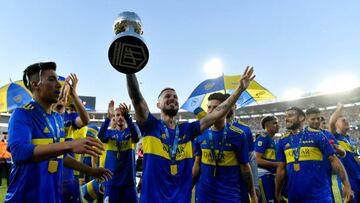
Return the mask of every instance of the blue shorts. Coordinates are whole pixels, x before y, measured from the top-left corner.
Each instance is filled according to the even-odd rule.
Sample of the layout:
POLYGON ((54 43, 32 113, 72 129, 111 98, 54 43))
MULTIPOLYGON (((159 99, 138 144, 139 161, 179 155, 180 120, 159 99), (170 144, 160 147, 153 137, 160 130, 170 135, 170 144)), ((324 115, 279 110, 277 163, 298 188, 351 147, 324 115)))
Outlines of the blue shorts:
POLYGON ((261 196, 259 199, 259 203, 271 202, 275 202, 275 176, 272 174, 267 174, 260 177, 259 178, 259 187, 261 195, 261 196))
POLYGON ((131 186, 105 186, 104 197, 104 202, 115 203, 138 203, 138 198, 137 194, 136 187, 135 185, 131 186))
POLYGON ((80 189, 79 180, 76 178, 72 180, 64 180, 63 183, 63 189, 62 194, 63 202, 70 203, 81 203, 82 201, 80 193, 80 189))

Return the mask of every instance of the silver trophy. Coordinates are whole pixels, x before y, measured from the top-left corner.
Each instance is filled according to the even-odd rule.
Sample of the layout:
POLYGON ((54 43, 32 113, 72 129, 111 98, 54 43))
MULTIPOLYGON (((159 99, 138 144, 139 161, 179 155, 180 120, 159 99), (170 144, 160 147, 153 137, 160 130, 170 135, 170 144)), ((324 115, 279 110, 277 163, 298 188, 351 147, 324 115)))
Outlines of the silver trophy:
POLYGON ((144 68, 148 61, 149 55, 148 49, 142 36, 143 33, 141 20, 137 14, 133 12, 126 11, 119 14, 114 23, 113 28, 116 35, 113 41, 110 46, 108 53, 108 57, 111 64, 116 70, 123 73, 128 74, 136 73, 144 68))

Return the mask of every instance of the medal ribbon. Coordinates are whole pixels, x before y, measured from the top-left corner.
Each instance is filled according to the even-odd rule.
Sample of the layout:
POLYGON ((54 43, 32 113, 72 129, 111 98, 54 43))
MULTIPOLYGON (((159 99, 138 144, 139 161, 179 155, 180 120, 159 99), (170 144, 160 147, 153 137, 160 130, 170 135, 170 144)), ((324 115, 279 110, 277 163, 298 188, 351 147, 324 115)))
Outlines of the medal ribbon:
POLYGON ((179 128, 178 124, 176 124, 175 131, 175 137, 173 143, 171 143, 170 136, 168 129, 166 125, 163 121, 160 122, 162 122, 166 137, 167 143, 169 148, 168 151, 171 161, 174 162, 176 161, 176 156, 178 144, 179 138, 179 128))
POLYGON ((302 131, 298 134, 299 138, 299 141, 297 145, 294 144, 294 140, 293 138, 294 134, 293 134, 290 136, 291 140, 291 148, 294 156, 295 162, 296 163, 298 163, 300 155, 300 151, 302 143, 303 136, 303 132, 302 131))
POLYGON ((211 129, 209 129, 209 137, 211 153, 212 158, 215 162, 216 168, 218 165, 218 163, 223 155, 224 147, 227 135, 227 126, 226 124, 223 130, 223 136, 221 142, 219 142, 218 147, 219 152, 217 156, 216 155, 215 150, 214 137, 211 129))

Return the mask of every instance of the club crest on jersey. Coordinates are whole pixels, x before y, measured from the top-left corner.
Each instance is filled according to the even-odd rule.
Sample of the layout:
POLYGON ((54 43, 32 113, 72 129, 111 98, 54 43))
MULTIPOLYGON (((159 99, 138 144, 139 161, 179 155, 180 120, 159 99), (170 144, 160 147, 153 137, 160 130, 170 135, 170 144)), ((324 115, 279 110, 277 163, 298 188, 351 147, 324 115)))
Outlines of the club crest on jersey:
POLYGON ((47 128, 49 127, 45 127, 43 131, 45 133, 50 133, 49 129, 47 128))

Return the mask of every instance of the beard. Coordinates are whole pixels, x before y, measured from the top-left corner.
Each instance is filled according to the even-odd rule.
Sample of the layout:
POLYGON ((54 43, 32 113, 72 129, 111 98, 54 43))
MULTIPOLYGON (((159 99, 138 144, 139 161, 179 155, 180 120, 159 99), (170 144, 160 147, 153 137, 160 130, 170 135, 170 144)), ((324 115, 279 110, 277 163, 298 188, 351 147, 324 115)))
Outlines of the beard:
POLYGON ((291 126, 287 127, 285 127, 289 130, 294 130, 300 128, 301 124, 300 122, 295 122, 297 123, 293 123, 291 126))
POLYGON ((177 115, 178 111, 178 109, 163 109, 163 112, 167 115, 171 117, 173 117, 177 115))

